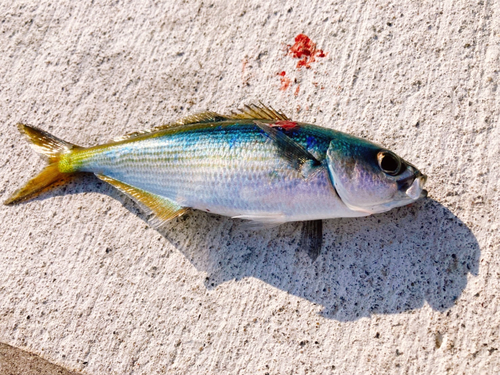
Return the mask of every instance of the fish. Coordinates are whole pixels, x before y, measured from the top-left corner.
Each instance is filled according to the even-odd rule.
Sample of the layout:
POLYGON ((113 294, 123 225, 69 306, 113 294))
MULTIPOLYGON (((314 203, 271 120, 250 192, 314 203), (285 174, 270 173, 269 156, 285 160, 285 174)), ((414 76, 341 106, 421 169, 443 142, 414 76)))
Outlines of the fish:
POLYGON ((48 160, 46 167, 7 199, 3 204, 10 205, 31 199, 48 190, 66 183, 79 173, 90 172, 139 204, 150 217, 149 222, 155 229, 193 209, 245 220, 249 227, 264 228, 276 226, 288 222, 303 222, 300 244, 314 262, 319 255, 323 242, 323 219, 361 217, 384 212, 412 203, 428 194, 424 187, 427 177, 414 166, 386 148, 361 138, 328 128, 292 120, 282 112, 260 103, 245 105, 242 109, 223 115, 210 111, 197 114, 145 131, 131 133, 107 143, 91 147, 76 146, 32 125, 18 124, 19 131, 26 137, 33 149, 48 160))

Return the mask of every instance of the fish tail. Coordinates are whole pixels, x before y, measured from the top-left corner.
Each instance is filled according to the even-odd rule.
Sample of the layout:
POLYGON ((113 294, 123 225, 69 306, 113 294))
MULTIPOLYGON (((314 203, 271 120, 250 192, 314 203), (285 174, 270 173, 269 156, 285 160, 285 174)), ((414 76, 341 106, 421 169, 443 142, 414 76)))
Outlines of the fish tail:
POLYGON ((74 173, 60 172, 59 163, 62 155, 69 154, 75 149, 81 149, 80 147, 62 140, 44 131, 37 128, 22 124, 18 124, 18 129, 27 139, 30 143, 31 147, 37 152, 47 157, 48 165, 37 175, 31 179, 22 187, 13 193, 4 203, 6 205, 14 204, 26 200, 31 199, 48 190, 66 183, 73 177, 74 173))

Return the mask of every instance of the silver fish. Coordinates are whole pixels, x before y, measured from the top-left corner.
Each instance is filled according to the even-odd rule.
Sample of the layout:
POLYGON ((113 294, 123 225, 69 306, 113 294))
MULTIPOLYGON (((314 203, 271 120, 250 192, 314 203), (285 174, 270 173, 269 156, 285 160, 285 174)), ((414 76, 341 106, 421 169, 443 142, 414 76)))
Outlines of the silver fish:
POLYGON ((106 144, 85 148, 71 144, 39 129, 25 125, 19 125, 19 129, 28 139, 35 150, 48 158, 49 164, 43 171, 10 197, 4 204, 12 204, 32 197, 56 184, 66 183, 72 175, 81 172, 91 172, 135 200, 155 217, 151 223, 156 226, 184 213, 190 208, 250 221, 261 226, 270 226, 292 221, 305 221, 302 237, 302 245, 313 259, 318 256, 322 242, 322 219, 367 216, 411 203, 427 194, 423 188, 427 178, 414 166, 385 148, 365 140, 337 131, 309 124, 292 121, 282 113, 266 106, 249 105, 239 112, 227 115, 208 112, 192 116, 147 132, 135 133, 106 144))

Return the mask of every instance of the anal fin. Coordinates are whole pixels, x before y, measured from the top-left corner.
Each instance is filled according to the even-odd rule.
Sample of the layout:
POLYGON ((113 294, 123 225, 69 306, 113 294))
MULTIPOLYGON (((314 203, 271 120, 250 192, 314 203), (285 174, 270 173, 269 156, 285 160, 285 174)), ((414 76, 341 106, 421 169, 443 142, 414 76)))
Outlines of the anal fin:
POLYGON ((110 177, 100 174, 95 174, 98 178, 110 184, 142 206, 149 213, 153 214, 154 218, 149 222, 153 227, 158 228, 167 221, 184 214, 189 209, 179 205, 171 200, 135 187, 110 177))

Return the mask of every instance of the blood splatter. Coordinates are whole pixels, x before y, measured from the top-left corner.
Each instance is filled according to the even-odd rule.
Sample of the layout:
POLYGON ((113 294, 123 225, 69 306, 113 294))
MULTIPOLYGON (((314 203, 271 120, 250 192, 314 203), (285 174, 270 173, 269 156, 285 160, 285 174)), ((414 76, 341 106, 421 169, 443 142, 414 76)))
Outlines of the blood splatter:
POLYGON ((285 91, 289 88, 291 82, 290 78, 286 77, 286 72, 284 71, 281 72, 277 74, 280 76, 281 85, 280 90, 285 91))
POLYGON ((269 125, 272 127, 279 127, 286 131, 294 128, 297 127, 297 122, 289 121, 276 121, 276 122, 269 125))
POLYGON ((310 63, 315 62, 317 57, 325 57, 326 55, 323 50, 317 49, 316 44, 309 37, 304 34, 300 34, 295 37, 295 44, 289 47, 288 54, 295 58, 301 59, 297 64, 297 68, 305 67, 307 69, 311 69, 310 63))
POLYGON ((300 89, 300 85, 298 85, 294 93, 294 96, 298 96, 300 89))
MULTIPOLYGON (((242 67, 241 76, 242 82, 243 84, 248 86, 249 84, 249 80, 251 77, 251 73, 250 75, 247 68, 249 61, 247 57, 245 57, 242 61, 242 67)), ((251 68, 251 64, 249 67, 251 68)))

